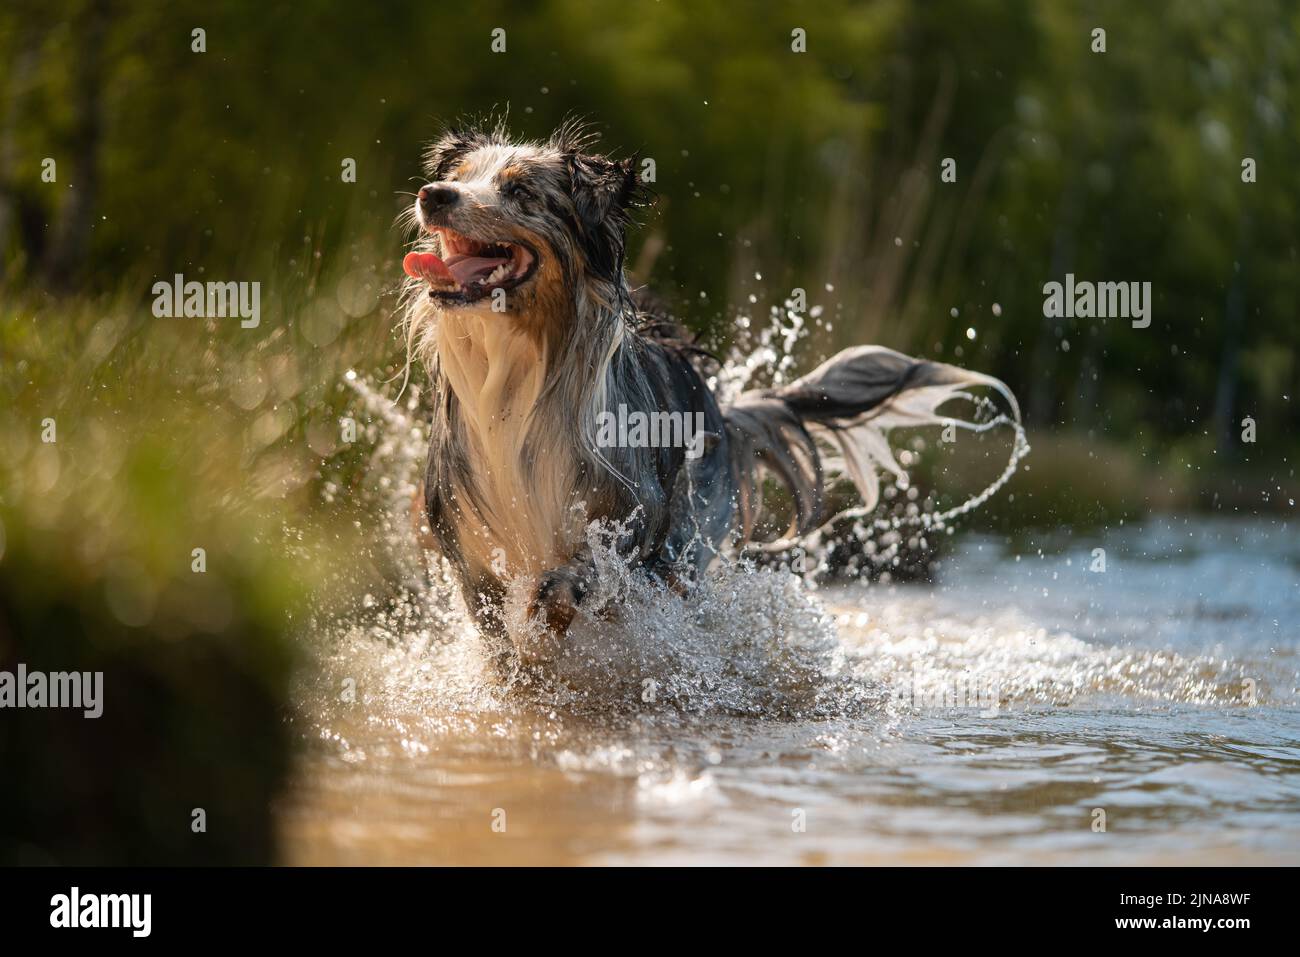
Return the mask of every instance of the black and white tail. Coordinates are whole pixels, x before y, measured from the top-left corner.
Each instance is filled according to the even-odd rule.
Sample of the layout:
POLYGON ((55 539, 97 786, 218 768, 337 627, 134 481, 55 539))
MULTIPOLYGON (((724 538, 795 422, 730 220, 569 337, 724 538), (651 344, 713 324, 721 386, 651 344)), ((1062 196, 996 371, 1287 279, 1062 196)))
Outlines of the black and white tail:
POLYGON ((1006 481, 1027 449, 1017 402, 1008 387, 998 379, 942 363, 915 359, 879 346, 859 346, 839 353, 805 376, 783 387, 745 392, 723 409, 730 445, 734 484, 738 492, 738 519, 743 540, 748 541, 761 505, 761 472, 765 468, 787 487, 793 497, 795 516, 783 548, 844 515, 827 515, 827 483, 842 476, 852 480, 863 500, 852 514, 867 515, 878 502, 881 471, 905 481, 905 474, 889 446, 889 431, 894 428, 949 424, 978 432, 1003 424, 1012 425, 1017 437, 1008 468, 996 483, 952 513, 978 505, 1006 481), (982 422, 939 413, 938 408, 954 398, 980 403, 970 388, 989 388, 1004 398, 1010 412, 982 422))

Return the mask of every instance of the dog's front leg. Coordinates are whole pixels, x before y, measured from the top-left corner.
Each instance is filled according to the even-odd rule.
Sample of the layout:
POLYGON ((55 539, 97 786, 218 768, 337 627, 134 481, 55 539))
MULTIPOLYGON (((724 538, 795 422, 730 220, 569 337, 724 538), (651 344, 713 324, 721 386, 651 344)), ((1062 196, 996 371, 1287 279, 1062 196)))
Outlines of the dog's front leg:
POLYGON ((566 563, 542 574, 536 586, 528 608, 528 618, 540 622, 550 635, 556 638, 561 637, 567 632, 582 600, 593 583, 595 572, 590 550, 585 548, 566 563))

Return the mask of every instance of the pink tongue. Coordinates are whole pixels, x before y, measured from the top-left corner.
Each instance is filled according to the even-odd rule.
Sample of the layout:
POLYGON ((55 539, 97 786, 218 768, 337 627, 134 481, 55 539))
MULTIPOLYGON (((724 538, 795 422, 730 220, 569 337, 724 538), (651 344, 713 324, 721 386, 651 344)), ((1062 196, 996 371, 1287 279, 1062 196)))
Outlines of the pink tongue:
POLYGON ((404 257, 403 268, 407 275, 413 278, 429 281, 456 281, 444 262, 437 255, 430 253, 410 252, 404 257))
POLYGON ((446 266, 460 284, 467 284, 476 276, 482 273, 489 273, 501 264, 507 262, 507 258, 495 257, 465 257, 453 258, 446 266))

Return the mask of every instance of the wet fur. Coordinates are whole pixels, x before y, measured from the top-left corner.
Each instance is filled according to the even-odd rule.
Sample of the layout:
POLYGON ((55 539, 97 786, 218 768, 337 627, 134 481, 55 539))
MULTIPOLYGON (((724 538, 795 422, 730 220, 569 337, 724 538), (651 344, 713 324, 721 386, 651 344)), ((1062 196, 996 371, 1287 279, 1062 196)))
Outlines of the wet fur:
MULTIPOLYGON (((429 148, 424 169, 430 184, 453 184, 461 199, 435 223, 411 214, 421 227, 444 226, 479 240, 523 242, 541 257, 534 277, 508 293, 506 313, 493 313, 487 300, 451 306, 430 297, 421 281, 407 283, 407 343, 430 372, 435 406, 425 485, 425 508, 431 530, 460 579, 467 604, 486 634, 504 638, 503 611, 507 581, 532 581, 528 613, 555 639, 567 630, 591 582, 593 570, 584 530, 591 520, 604 519, 627 524, 617 546, 625 557, 681 588, 721 550, 750 536, 754 523, 758 471, 765 467, 790 485, 799 506, 796 532, 806 532, 823 519, 825 476, 817 440, 842 438, 906 390, 958 381, 941 364, 918 362, 885 350, 870 350, 849 361, 839 356, 784 391, 749 392, 721 410, 697 365, 700 356, 671 322, 645 313, 631 295, 624 272, 625 233, 642 193, 633 159, 618 161, 591 152, 594 140, 580 125, 567 124, 543 144, 514 142, 502 128, 450 128, 429 148), (597 416, 622 404, 632 411, 702 413, 708 438, 703 456, 690 460, 681 447, 597 448, 597 416)), ((554 648, 529 646, 516 649, 525 660, 544 659, 554 648)), ((440 252, 437 238, 423 230, 415 248, 440 252)))

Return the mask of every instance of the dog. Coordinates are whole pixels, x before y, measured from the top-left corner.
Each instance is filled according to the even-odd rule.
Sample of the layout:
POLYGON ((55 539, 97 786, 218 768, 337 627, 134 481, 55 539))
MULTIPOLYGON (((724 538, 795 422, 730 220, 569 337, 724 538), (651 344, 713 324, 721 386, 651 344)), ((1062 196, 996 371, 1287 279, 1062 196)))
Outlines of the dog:
POLYGON ((681 590, 721 554, 746 544, 754 533, 763 474, 773 474, 791 493, 795 514, 791 535, 804 536, 827 521, 829 481, 840 474, 853 480, 867 509, 876 504, 880 468, 901 474, 885 438, 889 428, 945 422, 934 410, 967 386, 989 386, 1016 402, 999 380, 871 345, 846 350, 785 387, 750 391, 720 405, 706 381, 707 355, 686 340, 679 326, 647 310, 630 289, 625 270, 626 232, 647 197, 633 158, 617 160, 595 152, 596 138, 583 124, 568 122, 544 142, 515 141, 502 126, 462 125, 448 128, 426 151, 423 184, 408 215, 419 236, 404 260, 407 349, 429 372, 434 408, 423 501, 430 530, 458 577, 466 603, 482 633, 508 641, 503 612, 509 581, 530 582, 526 615, 553 641, 514 647, 524 662, 546 661, 570 626, 594 578, 593 557, 585 530, 593 519, 619 523, 615 546, 622 557, 681 590), (699 424, 693 442, 598 442, 600 427, 616 409, 699 424))

